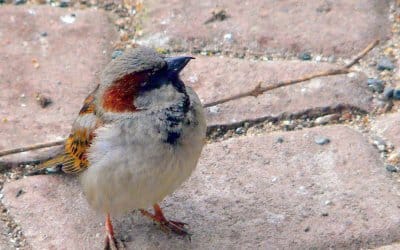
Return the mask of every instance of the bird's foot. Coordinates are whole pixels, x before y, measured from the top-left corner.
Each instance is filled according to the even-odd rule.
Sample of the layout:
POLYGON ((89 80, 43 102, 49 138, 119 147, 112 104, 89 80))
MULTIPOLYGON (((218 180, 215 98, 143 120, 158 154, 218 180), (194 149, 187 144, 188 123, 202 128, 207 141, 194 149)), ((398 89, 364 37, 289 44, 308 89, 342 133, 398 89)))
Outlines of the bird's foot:
POLYGON ((184 228, 187 224, 182 222, 169 220, 161 220, 159 223, 161 227, 164 231, 171 231, 179 235, 185 236, 189 236, 190 238, 190 233, 184 228))
POLYGON ((106 230, 106 234, 105 245, 104 250, 121 250, 125 249, 124 244, 120 241, 116 239, 114 235, 114 230, 111 221, 110 215, 108 213, 107 215, 105 224, 106 230))
POLYGON ((179 235, 184 236, 188 236, 190 240, 190 238, 191 234, 185 228, 186 223, 181 222, 177 221, 167 220, 163 214, 162 210, 161 209, 158 204, 154 205, 155 214, 151 214, 151 213, 143 209, 140 210, 141 214, 151 219, 155 222, 160 225, 161 229, 166 232, 172 232, 179 235))
POLYGON ((119 240, 118 240, 113 236, 109 234, 107 234, 105 241, 105 245, 104 250, 124 250, 125 248, 124 244, 119 240))

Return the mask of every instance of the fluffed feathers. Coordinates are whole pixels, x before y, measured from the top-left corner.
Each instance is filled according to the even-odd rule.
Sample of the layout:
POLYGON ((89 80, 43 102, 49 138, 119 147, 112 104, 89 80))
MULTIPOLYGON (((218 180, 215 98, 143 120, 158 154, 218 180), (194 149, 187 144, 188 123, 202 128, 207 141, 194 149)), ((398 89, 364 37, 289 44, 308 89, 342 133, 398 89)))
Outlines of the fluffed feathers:
POLYGON ((96 94, 98 87, 91 93, 87 96, 79 113, 78 117, 75 121, 71 133, 65 142, 64 153, 58 155, 53 158, 38 165, 37 169, 40 170, 52 167, 61 167, 61 170, 66 173, 73 174, 79 173, 86 169, 89 165, 87 157, 87 152, 94 137, 94 132, 101 123, 101 119, 97 116, 95 104, 96 94))

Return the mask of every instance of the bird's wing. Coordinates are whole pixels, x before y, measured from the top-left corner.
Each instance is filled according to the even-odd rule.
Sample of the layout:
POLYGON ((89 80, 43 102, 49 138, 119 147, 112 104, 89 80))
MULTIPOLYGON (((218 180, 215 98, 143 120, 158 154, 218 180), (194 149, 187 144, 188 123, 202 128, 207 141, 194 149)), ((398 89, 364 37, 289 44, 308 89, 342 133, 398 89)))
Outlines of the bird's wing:
POLYGON ((87 152, 95 135, 93 134, 97 128, 102 125, 102 121, 96 114, 95 98, 98 87, 91 93, 87 96, 79 113, 78 117, 75 121, 72 131, 65 143, 64 152, 45 162, 39 165, 37 169, 42 169, 56 166, 61 167, 63 172, 72 174, 79 173, 88 168, 89 164, 87 157, 87 152))

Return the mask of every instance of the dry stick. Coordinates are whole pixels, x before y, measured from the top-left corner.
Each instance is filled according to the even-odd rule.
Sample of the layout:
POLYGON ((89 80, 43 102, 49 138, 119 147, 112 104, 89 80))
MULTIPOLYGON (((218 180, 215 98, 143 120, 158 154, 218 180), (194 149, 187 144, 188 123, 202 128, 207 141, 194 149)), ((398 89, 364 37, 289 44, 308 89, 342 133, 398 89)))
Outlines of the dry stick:
MULTIPOLYGON (((253 90, 247 92, 213 102, 209 103, 203 105, 204 108, 213 106, 237 99, 249 96, 257 97, 267 91, 275 89, 280 87, 287 86, 306 81, 316 78, 320 77, 336 75, 341 74, 345 74, 350 72, 350 68, 355 64, 362 58, 379 43, 379 40, 376 40, 370 44, 362 51, 351 61, 342 68, 336 69, 331 69, 326 71, 314 73, 309 75, 304 76, 298 79, 286 81, 279 82, 276 84, 264 87, 262 87, 260 82, 253 90)), ((0 157, 12 154, 44 148, 51 147, 64 144, 65 140, 61 140, 48 143, 39 144, 25 147, 2 151, 0 151, 0 157)))
POLYGON ((362 58, 370 51, 376 46, 379 44, 379 39, 377 39, 370 44, 362 51, 355 57, 354 58, 352 61, 347 64, 346 64, 345 68, 349 69, 351 67, 355 64, 362 58))
POLYGON ((1 151, 0 152, 0 157, 13 154, 19 153, 27 151, 30 151, 43 148, 51 147, 55 146, 62 145, 64 144, 65 140, 58 140, 60 141, 56 141, 47 143, 38 144, 25 147, 18 148, 9 150, 1 151))
POLYGON ((260 82, 253 90, 233 96, 221 99, 217 101, 204 104, 204 108, 209 107, 224 103, 230 101, 249 96, 253 96, 256 97, 262 94, 267 91, 268 91, 285 86, 287 86, 306 81, 316 78, 320 77, 336 75, 341 74, 345 74, 350 72, 350 68, 355 64, 362 58, 379 43, 379 40, 376 40, 370 44, 362 51, 350 62, 343 67, 338 69, 332 69, 307 75, 304 76, 298 79, 291 80, 279 82, 270 86, 262 87, 260 82))
POLYGON ((281 87, 291 85, 313 79, 318 77, 335 75, 340 74, 345 74, 349 72, 349 69, 345 68, 341 69, 333 69, 304 76, 298 79, 279 82, 276 84, 264 87, 261 86, 260 82, 253 90, 233 96, 227 98, 221 99, 217 101, 209 103, 202 105, 205 107, 209 107, 224 103, 230 101, 249 96, 253 96, 256 97, 262 94, 267 91, 275 89, 281 87))

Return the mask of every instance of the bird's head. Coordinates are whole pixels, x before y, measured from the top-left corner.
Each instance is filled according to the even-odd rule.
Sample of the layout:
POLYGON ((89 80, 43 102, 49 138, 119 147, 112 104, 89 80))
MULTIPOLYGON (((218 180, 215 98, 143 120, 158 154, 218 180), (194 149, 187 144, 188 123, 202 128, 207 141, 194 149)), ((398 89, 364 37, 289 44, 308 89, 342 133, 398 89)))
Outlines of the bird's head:
POLYGON ((164 57, 153 50, 145 47, 137 47, 137 48, 129 50, 109 63, 106 67, 102 74, 100 86, 98 93, 99 104, 104 112, 114 112, 118 113, 125 112, 132 112, 157 105, 161 105, 165 102, 174 101, 172 100, 185 92, 185 88, 182 82, 179 78, 179 73, 193 57, 182 56, 176 57, 164 57))

